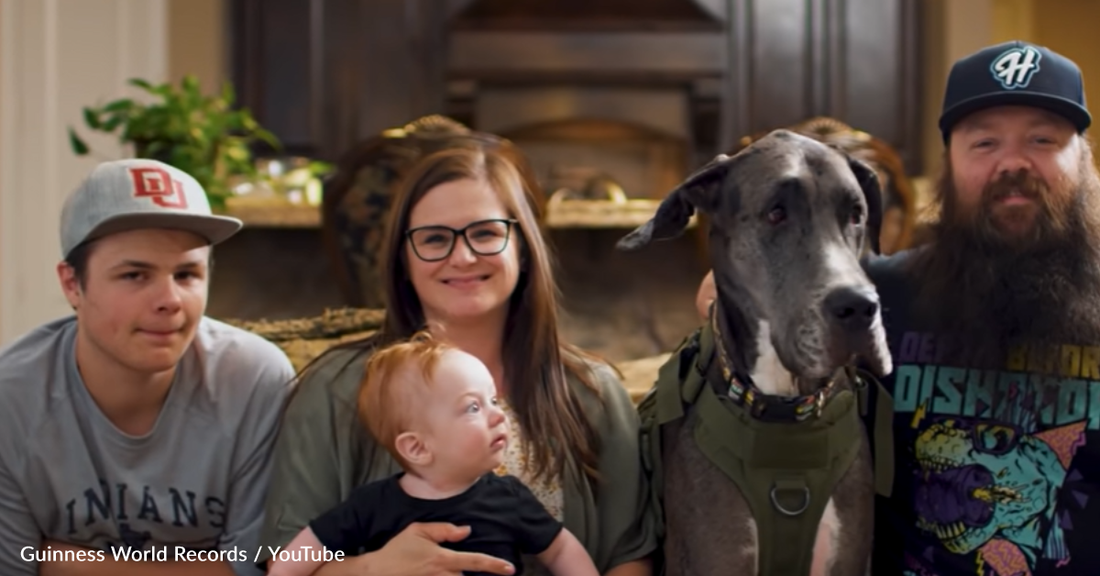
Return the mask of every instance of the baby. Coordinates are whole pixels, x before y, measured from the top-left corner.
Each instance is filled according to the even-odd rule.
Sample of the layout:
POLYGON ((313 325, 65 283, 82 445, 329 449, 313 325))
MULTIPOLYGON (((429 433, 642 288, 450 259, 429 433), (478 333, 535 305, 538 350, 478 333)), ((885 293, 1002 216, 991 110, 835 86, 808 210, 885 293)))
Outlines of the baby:
POLYGON ((378 443, 388 449, 404 471, 357 488, 343 503, 308 524, 277 557, 268 574, 276 576, 309 576, 325 563, 325 558, 304 551, 324 549, 345 556, 377 550, 413 522, 447 522, 472 528, 469 536, 460 542, 444 544, 454 550, 485 553, 511 562, 519 575, 523 567, 521 554, 535 555, 556 576, 599 576, 582 543, 545 509, 528 488, 513 476, 497 476, 493 471, 501 464, 509 438, 509 424, 497 401, 494 380, 485 365, 473 356, 431 338, 425 331, 405 341, 376 352, 369 361, 359 397, 360 416, 378 443))

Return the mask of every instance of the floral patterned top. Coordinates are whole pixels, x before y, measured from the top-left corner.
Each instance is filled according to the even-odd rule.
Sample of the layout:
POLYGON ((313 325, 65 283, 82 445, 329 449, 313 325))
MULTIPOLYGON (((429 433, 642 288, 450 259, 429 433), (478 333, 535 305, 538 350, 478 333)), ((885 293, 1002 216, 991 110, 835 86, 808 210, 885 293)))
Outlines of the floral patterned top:
POLYGON ((533 471, 527 470, 528 456, 523 449, 523 439, 515 412, 502 398, 499 402, 511 425, 512 434, 506 450, 504 461, 495 471, 499 476, 509 474, 517 477, 524 483, 547 509, 550 514, 560 521, 564 521, 564 503, 562 487, 560 481, 555 478, 544 479, 539 482, 532 481, 533 471))

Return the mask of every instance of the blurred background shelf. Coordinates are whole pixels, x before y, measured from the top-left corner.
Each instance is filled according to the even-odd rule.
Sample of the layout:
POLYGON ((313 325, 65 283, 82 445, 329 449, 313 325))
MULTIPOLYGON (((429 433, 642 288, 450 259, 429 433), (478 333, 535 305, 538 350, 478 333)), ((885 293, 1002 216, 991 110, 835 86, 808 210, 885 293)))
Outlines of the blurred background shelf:
MULTIPOLYGON (((631 201, 627 203, 588 201, 565 201, 557 206, 548 208, 546 215, 546 226, 555 229, 631 229, 645 224, 656 212, 659 202, 653 201, 631 201)), ((239 218, 247 228, 300 229, 313 229, 321 227, 321 210, 317 206, 274 203, 251 203, 231 204, 220 213, 239 218)), ((693 217, 689 227, 694 227, 697 220, 693 217)))
MULTIPOLYGON (((555 229, 632 229, 643 225, 655 215, 660 202, 651 200, 629 200, 621 202, 611 201, 567 200, 556 204, 549 204, 546 213, 546 226, 555 229)), ((693 216, 688 228, 694 227, 697 219, 693 216)))
POLYGON ((306 229, 321 228, 321 215, 319 206, 289 204, 276 202, 266 203, 236 203, 230 202, 222 212, 226 215, 238 218, 244 222, 246 228, 277 228, 306 229))

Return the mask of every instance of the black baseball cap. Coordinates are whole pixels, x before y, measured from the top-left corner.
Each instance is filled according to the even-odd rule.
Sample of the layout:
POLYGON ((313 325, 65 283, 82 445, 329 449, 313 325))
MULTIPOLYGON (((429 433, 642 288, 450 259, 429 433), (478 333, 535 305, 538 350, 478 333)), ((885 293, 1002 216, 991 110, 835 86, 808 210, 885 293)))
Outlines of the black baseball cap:
POLYGON ((1020 41, 1010 41, 985 48, 959 60, 954 64, 948 78, 939 126, 946 144, 949 140, 952 127, 964 117, 980 110, 999 105, 1021 105, 1038 107, 1063 116, 1077 128, 1078 132, 1083 132, 1091 125, 1091 116, 1086 107, 1083 79, 1080 69, 1073 61, 1047 48, 1020 41))

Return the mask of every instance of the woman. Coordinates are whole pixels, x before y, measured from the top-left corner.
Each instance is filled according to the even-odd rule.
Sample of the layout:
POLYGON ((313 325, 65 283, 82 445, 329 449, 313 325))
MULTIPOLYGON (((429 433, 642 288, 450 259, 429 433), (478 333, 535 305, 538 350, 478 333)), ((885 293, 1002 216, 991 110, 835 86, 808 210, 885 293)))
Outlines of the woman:
MULTIPOLYGON (((646 503, 648 487, 640 465, 637 416, 627 394, 611 369, 561 341, 557 327, 557 302, 550 255, 537 227, 532 199, 513 164, 493 149, 453 148, 425 157, 408 176, 392 207, 387 242, 387 311, 383 328, 368 340, 331 350, 306 369, 287 410, 276 447, 262 546, 283 546, 311 520, 345 498, 358 485, 399 471, 387 452, 378 448, 356 417, 356 400, 366 358, 372 349, 425 328, 482 360, 493 374, 517 434, 505 472, 518 476, 585 546, 602 574, 616 576, 650 575, 648 556, 657 546, 646 503)), ((413 525, 381 550, 326 565, 319 574, 430 576, 478 571, 510 575, 509 565, 498 559, 449 551, 437 543, 465 538, 465 528, 446 525, 413 525)))

